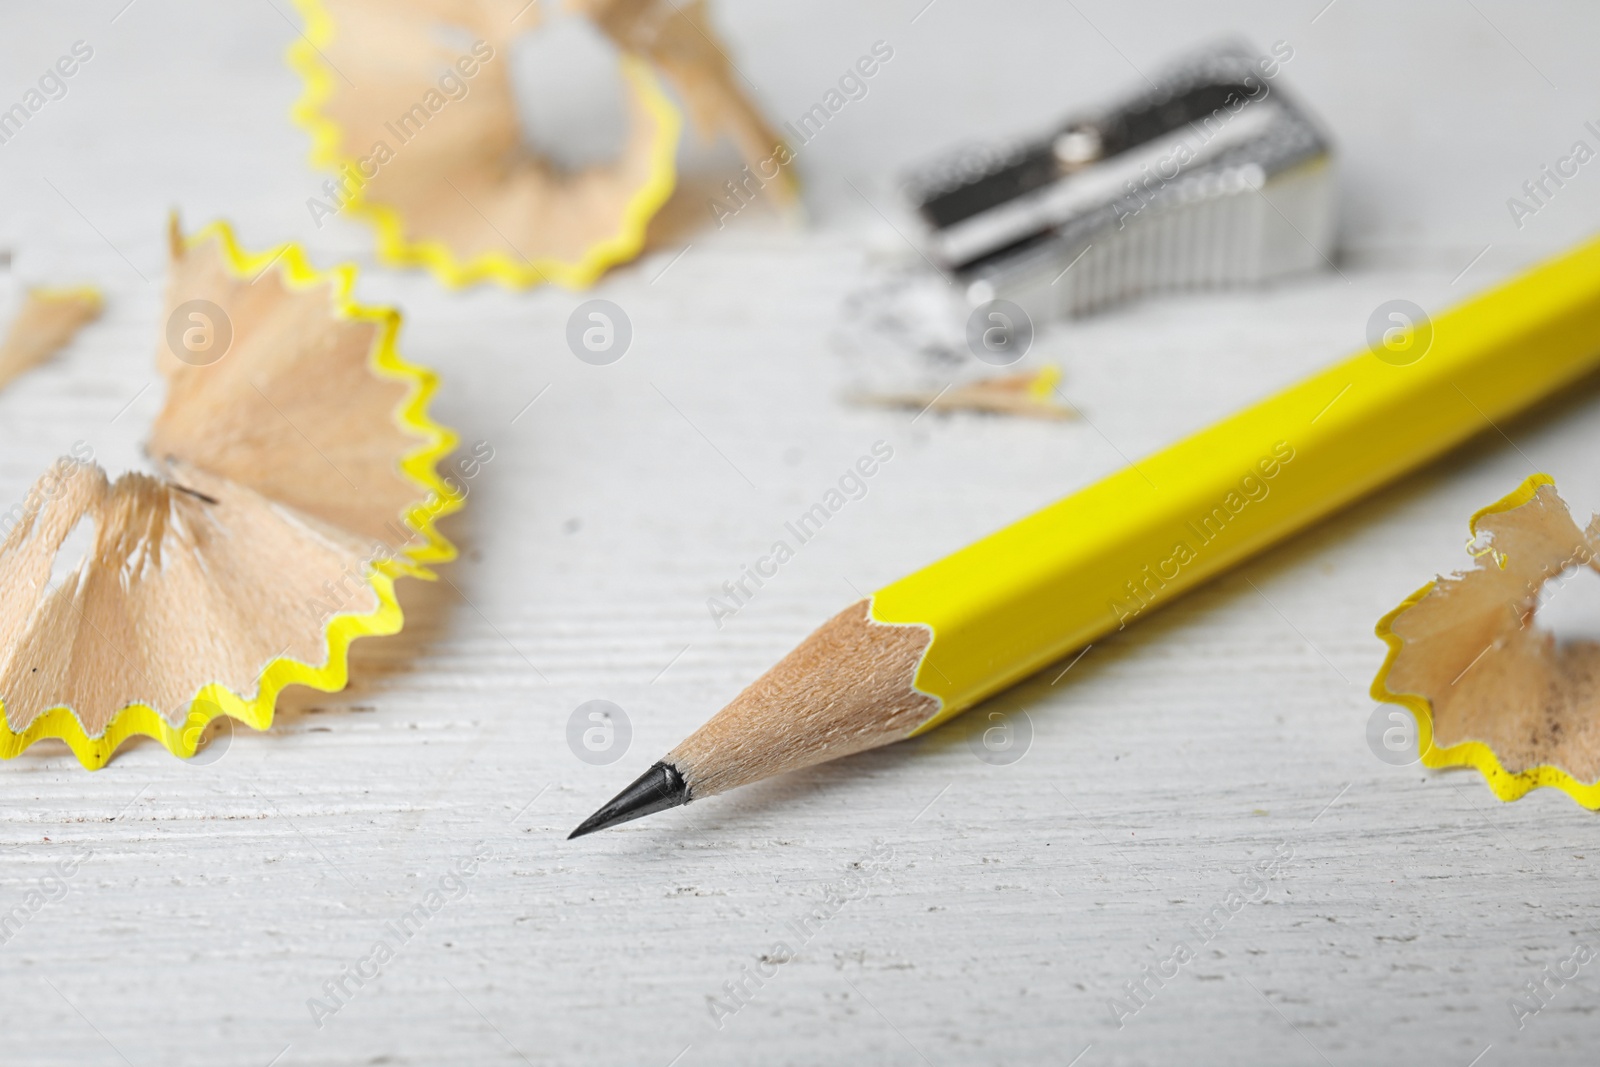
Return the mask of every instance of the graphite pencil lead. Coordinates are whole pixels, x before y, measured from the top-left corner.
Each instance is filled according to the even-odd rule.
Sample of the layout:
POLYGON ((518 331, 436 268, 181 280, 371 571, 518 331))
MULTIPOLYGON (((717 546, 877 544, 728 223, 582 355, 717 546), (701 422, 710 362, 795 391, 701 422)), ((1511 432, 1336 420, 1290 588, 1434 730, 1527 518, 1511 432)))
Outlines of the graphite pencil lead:
POLYGON ((691 798, 688 784, 677 768, 669 763, 659 761, 577 827, 569 836, 569 840, 659 811, 688 803, 691 798))

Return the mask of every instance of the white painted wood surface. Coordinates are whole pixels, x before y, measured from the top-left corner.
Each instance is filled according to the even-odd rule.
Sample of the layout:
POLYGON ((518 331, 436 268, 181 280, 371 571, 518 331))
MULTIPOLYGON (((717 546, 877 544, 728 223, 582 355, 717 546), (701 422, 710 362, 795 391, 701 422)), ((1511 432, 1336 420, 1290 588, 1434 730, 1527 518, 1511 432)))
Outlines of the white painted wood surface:
MULTIPOLYGON (((1371 309, 1397 295, 1434 308, 1590 231, 1600 205, 1600 172, 1590 165, 1518 231, 1504 201, 1600 117, 1593 11, 1578 5, 1270 5, 988 5, 726 5, 719 16, 773 114, 800 113, 876 38, 894 41, 896 61, 802 157, 815 227, 802 232, 755 217, 619 272, 599 289, 632 317, 634 348, 610 368, 579 364, 561 340, 574 294, 445 293, 426 276, 367 270, 359 294, 404 307, 403 351, 445 374, 437 414, 495 454, 447 530, 464 552, 438 585, 408 587, 406 633, 360 644, 346 693, 287 697, 269 734, 237 734, 220 761, 197 768, 141 743, 92 776, 52 745, 0 766, 0 908, 31 911, 0 949, 4 1061, 34 1064, 832 1063, 1498 1063, 1592 1059, 1600 997, 1588 968, 1519 1031, 1507 1001, 1584 943, 1600 949, 1594 818, 1551 790, 1499 805, 1475 775, 1386 767, 1366 747, 1377 617, 1437 571, 1462 565, 1466 516, 1541 468, 1582 508, 1600 503, 1600 395, 1589 385, 1319 527, 996 703, 1032 724, 1031 750, 1013 766, 986 766, 967 746, 982 711, 928 736, 568 845, 564 833, 819 622, 851 599, 1356 347, 1371 309), (1335 272, 1275 291, 1157 301, 1044 332, 1030 360, 1057 360, 1086 421, 1050 424, 856 410, 838 402, 874 342, 843 309, 909 255, 858 193, 880 198, 897 166, 957 138, 1025 128, 1197 40, 1231 28, 1296 44, 1285 78, 1329 123, 1342 148, 1348 261, 1335 272), (738 616, 717 630, 704 604, 878 438, 896 457, 738 616), (490 857, 320 1029, 307 1005, 478 849, 490 857), (614 700, 632 720, 631 749, 610 767, 582 764, 564 741, 568 715, 588 699, 614 700), (1118 1028, 1109 1004, 1182 940, 1199 953, 1118 1028), (1203 945, 1193 929, 1263 862, 1273 877, 1203 945), (728 983, 765 970, 747 1005, 714 1025, 728 983), (28 903, 60 863, 72 868, 61 900, 28 903)), ((251 246, 306 239, 321 263, 370 259, 365 231, 340 222, 316 231, 303 205, 320 183, 284 113, 299 88, 280 60, 294 16, 283 0, 221 5, 114 0, 86 5, 5 5, 0 103, 10 104, 75 39, 92 41, 96 56, 0 155, 0 225, 22 278, 104 284, 110 311, 63 359, 0 394, 0 491, 8 501, 79 438, 113 469, 127 466, 160 399, 152 380, 165 210, 232 217, 251 246)))

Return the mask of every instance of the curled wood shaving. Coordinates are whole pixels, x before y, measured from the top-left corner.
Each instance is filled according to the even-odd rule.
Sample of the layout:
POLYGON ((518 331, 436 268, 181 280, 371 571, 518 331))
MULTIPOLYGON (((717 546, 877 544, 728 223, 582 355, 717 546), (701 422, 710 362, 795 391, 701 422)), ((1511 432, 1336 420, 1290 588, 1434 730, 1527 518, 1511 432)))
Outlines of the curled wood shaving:
POLYGON ((292 683, 330 691, 345 685, 348 644, 356 637, 397 632, 403 621, 392 587, 400 575, 431 576, 425 564, 453 557, 453 547, 433 529, 433 519, 460 506, 434 468, 454 437, 426 416, 433 375, 402 361, 395 350, 396 312, 351 303, 352 268, 319 275, 293 245, 258 255, 244 254, 221 223, 185 241, 175 227, 164 324, 198 315, 216 349, 178 353, 168 330, 157 352, 169 393, 146 448, 161 474, 127 473, 113 481, 87 456, 64 457, 0 521, 0 756, 12 757, 42 737, 63 738, 87 767, 101 766, 131 735, 154 736, 179 756, 193 755, 205 723, 224 713, 262 730, 270 725, 278 691, 292 683), (70 556, 76 532, 87 542, 80 557, 70 556))
POLYGON ((52 358, 67 345, 81 328, 99 317, 103 309, 103 299, 99 291, 91 287, 72 288, 34 288, 27 293, 20 311, 13 319, 0 346, 0 389, 20 375, 52 358))
POLYGON ((1511 494, 1472 517, 1476 568, 1438 579, 1418 591, 1381 620, 1376 631, 1389 644, 1389 654, 1371 689, 1375 698, 1408 706, 1418 719, 1421 760, 1429 767, 1472 766, 1479 769, 1499 798, 1510 801, 1541 785, 1563 789, 1589 809, 1600 806, 1600 642, 1564 640, 1534 623, 1543 588, 1582 567, 1600 572, 1600 515, 1580 530, 1547 475, 1534 475, 1511 494))
POLYGON ((872 394, 862 394, 851 398, 858 403, 923 411, 967 411, 1001 415, 1058 420, 1074 418, 1078 412, 1057 399, 1057 384, 1061 378, 1060 369, 1052 365, 1037 370, 993 377, 950 386, 940 391, 872 394))
POLYGON ((678 89, 704 135, 727 133, 751 162, 771 156, 779 140, 738 87, 725 45, 718 41, 700 0, 571 0, 566 7, 593 20, 620 51, 629 127, 617 159, 567 173, 523 143, 511 74, 511 46, 516 37, 538 26, 543 6, 522 0, 297 0, 307 20, 306 35, 292 46, 291 59, 308 86, 294 114, 314 135, 313 161, 335 172, 336 196, 307 203, 319 218, 348 210, 376 225, 381 258, 395 265, 426 266, 452 287, 488 280, 515 287, 547 283, 579 287, 592 284, 606 269, 641 253, 650 221, 673 193, 680 120, 657 75, 678 89), (468 49, 441 41, 440 27, 463 31, 468 49), (452 79, 445 92, 441 71, 452 79))

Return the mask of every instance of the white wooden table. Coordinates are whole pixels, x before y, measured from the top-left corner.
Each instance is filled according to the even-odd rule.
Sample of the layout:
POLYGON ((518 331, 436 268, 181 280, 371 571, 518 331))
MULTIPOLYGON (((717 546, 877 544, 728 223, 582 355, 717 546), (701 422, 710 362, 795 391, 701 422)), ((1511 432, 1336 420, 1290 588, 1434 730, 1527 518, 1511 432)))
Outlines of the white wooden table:
MULTIPOLYGON (((288 695, 270 733, 240 732, 217 762, 193 767, 144 742, 91 776, 55 744, 0 766, 0 913, 53 891, 0 946, 5 1062, 110 1064, 765 1063, 1495 1063, 1591 1060, 1600 1000, 1592 964, 1519 1029, 1507 1001, 1582 943, 1600 950, 1595 819, 1552 790, 1502 806, 1475 775, 1385 766, 1365 743, 1378 616, 1438 571, 1463 565, 1466 516, 1543 468, 1580 510, 1600 504, 1600 392, 1587 385, 1295 540, 996 702, 1034 732, 1023 760, 991 767, 968 749, 976 715, 919 739, 567 844, 565 833, 830 613, 870 589, 1354 349, 1372 308, 1395 296, 1437 308, 1590 231, 1600 207, 1600 163, 1591 163, 1519 231, 1504 202, 1600 118, 1593 9, 1504 3, 1220 5, 908 3, 726 4, 717 13, 762 101, 779 119, 804 111, 873 40, 893 41, 896 59, 801 158, 813 226, 788 229, 756 214, 616 273, 598 290, 632 318, 633 349, 608 368, 580 364, 561 340, 574 293, 444 292, 425 275, 366 270, 359 296, 404 307, 403 351, 445 374, 437 415, 495 453, 447 531, 463 549, 444 582, 407 587, 405 633, 359 644, 345 693, 288 695), (1054 424, 864 410, 839 402, 878 342, 845 307, 911 256, 871 207, 904 163, 960 138, 1025 129, 1198 41, 1233 28, 1296 47, 1283 78, 1327 120, 1342 149, 1342 269, 1275 290, 1152 302, 1042 332, 1029 362, 1058 361, 1086 421, 1054 424), (717 629, 704 604, 879 438, 896 457, 748 606, 717 629), (565 743, 568 715, 589 699, 613 700, 631 719, 631 748, 609 767, 581 763, 565 743), (371 949, 474 854, 488 856, 380 967, 371 949), (1203 943, 1195 928, 1264 860, 1274 874, 1203 943), (1198 956, 1137 1003, 1126 993, 1184 940, 1198 956), (308 1002, 342 979, 349 997, 318 1026, 308 1002)), ((14 501, 49 461, 82 438, 113 472, 129 466, 161 396, 151 380, 167 209, 196 225, 226 214, 253 247, 304 239, 321 263, 371 259, 366 231, 340 221, 316 230, 303 204, 321 183, 285 113, 299 86, 280 60, 296 18, 286 1, 97 3, 5 6, 0 104, 8 104, 77 39, 95 56, 0 155, 0 231, 25 279, 102 283, 110 310, 61 360, 0 392, 0 498, 14 501)))

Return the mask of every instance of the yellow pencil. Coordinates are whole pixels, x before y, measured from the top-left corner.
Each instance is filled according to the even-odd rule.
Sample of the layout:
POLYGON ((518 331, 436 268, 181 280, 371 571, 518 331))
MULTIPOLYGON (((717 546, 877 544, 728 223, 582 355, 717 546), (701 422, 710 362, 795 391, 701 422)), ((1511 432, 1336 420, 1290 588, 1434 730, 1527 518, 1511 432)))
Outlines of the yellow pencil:
POLYGON ((876 592, 831 619, 662 760, 575 830, 580 835, 780 773, 909 737, 925 731, 1333 511, 1515 413, 1600 364, 1600 240, 1593 240, 1429 321, 1401 317, 1378 344, 876 592))

